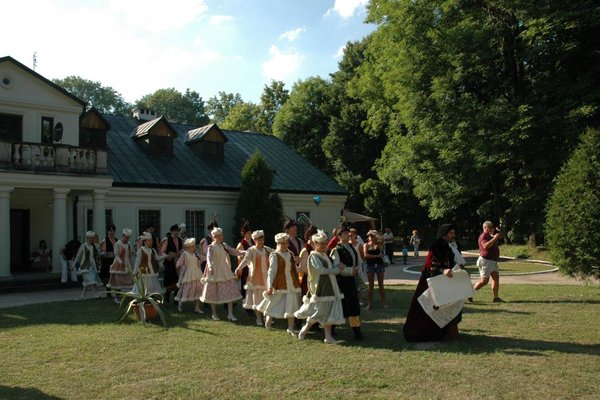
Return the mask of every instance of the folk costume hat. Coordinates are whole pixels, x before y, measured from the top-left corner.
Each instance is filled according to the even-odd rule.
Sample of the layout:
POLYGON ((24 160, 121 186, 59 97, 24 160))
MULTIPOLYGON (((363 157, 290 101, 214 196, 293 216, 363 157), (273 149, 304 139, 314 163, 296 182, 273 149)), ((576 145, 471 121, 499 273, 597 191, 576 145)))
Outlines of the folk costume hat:
POLYGON ((110 224, 109 226, 108 224, 107 231, 113 230, 114 231, 116 231, 116 226, 114 224, 110 224))
POLYGON ((240 230, 240 233, 243 235, 248 232, 251 232, 252 230, 248 221, 245 221, 240 230))
POLYGON ((305 240, 308 241, 310 240, 311 236, 318 232, 318 228, 316 226, 312 225, 310 225, 305 232, 304 237, 305 240))
POLYGON ((448 223, 440 226, 437 233, 437 238, 442 238, 442 237, 447 235, 451 230, 455 229, 454 225, 450 223, 448 223))
POLYGON ((284 230, 287 230, 293 227, 293 226, 297 226, 297 222, 293 219, 289 219, 289 220, 285 222, 284 227, 283 225, 284 230))
POLYGON ((350 228, 345 223, 341 223, 336 229, 336 235, 338 236, 343 232, 350 232, 350 228))
POLYGON ((180 229, 178 224, 175 224, 171 226, 169 230, 171 231, 169 232, 177 231, 181 230, 180 229))
POLYGON ((130 237, 132 233, 132 230, 128 228, 124 228, 126 229, 123 229, 122 234, 123 232, 123 236, 130 237))
POLYGON ((274 238, 276 243, 287 243, 289 239, 289 235, 286 233, 277 233, 274 238))
POLYGON ((184 241, 184 247, 191 247, 195 245, 196 243, 196 242, 195 238, 189 238, 184 241))
POLYGON ((258 231, 254 231, 251 236, 253 240, 255 240, 259 238, 264 238, 264 231, 262 230, 256 230, 258 231))
POLYGON ((327 237, 326 233, 322 230, 318 230, 316 234, 312 235, 311 239, 314 243, 325 244, 327 241, 327 237))
POLYGON ((94 238, 96 235, 96 233, 92 231, 87 231, 85 236, 87 237, 85 238, 94 238))
POLYGON ((211 235, 214 237, 218 235, 223 235, 223 231, 222 228, 216 227, 214 227, 211 232, 211 235))
POLYGON ((152 240, 152 234, 148 232, 142 232, 144 233, 137 238, 143 241, 148 240, 152 240))

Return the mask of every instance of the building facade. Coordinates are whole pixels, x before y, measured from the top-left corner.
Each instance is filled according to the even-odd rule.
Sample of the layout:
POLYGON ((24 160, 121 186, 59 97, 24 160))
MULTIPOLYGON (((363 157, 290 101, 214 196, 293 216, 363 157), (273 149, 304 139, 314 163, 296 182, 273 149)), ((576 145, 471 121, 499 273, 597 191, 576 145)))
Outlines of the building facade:
POLYGON ((286 216, 293 218, 304 212, 322 226, 331 229, 338 223, 346 198, 344 189, 315 168, 277 138, 263 134, 222 130, 216 125, 201 127, 173 123, 146 110, 135 110, 132 117, 104 115, 93 109, 87 110, 83 102, 11 57, 2 57, 0 61, 0 241, 0 278, 9 279, 15 275, 38 271, 34 261, 38 243, 44 239, 52 250, 52 272, 60 272, 59 250, 64 244, 75 237, 82 238, 86 230, 94 230, 103 239, 107 224, 114 223, 119 231, 127 227, 139 234, 147 222, 153 223, 162 237, 174 223, 186 223, 188 236, 203 237, 210 222, 216 219, 226 232, 234 232, 233 218, 241 184, 240 172, 252 153, 260 150, 274 172, 273 190, 281 196, 286 216), (319 196, 320 202, 313 201, 314 196, 319 196))

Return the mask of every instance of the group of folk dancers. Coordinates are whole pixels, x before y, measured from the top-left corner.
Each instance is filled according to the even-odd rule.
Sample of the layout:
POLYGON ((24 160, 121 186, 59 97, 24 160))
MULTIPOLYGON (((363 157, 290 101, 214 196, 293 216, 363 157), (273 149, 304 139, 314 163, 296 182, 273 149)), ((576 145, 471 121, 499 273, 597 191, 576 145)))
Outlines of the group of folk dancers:
MULTIPOLYGON (((163 283, 166 301, 172 292, 181 312, 185 302, 194 302, 196 313, 203 313, 201 303, 210 304, 212 320, 220 320, 217 310, 218 304, 227 304, 228 321, 238 321, 232 310, 234 303, 242 300, 242 307, 256 315, 256 324, 271 329, 274 319, 287 319, 287 333, 303 340, 310 328, 317 323, 323 327, 326 343, 336 343, 334 327, 348 321, 356 340, 362 340, 358 278, 362 262, 358 252, 350 242, 348 227, 343 224, 336 228, 333 246, 324 232, 310 225, 305 236, 306 242, 286 232, 296 232, 296 222, 290 219, 284 227, 286 231, 275 235, 276 249, 265 246, 265 236, 262 230, 251 231, 247 223, 242 229, 243 238, 236 249, 223 243, 223 229, 210 225, 210 235, 202 239, 198 250, 195 238, 181 239, 177 234, 179 230, 175 224, 157 252, 153 234, 145 232, 139 237, 135 252, 130 229, 124 229, 121 238, 111 245, 114 258, 110 267, 107 288, 114 291, 141 291, 133 277, 143 279, 147 293, 163 292, 159 281, 159 262, 164 265, 163 283), (238 257, 237 269, 232 269, 230 255, 238 257), (306 320, 298 332, 296 327, 299 320, 306 320), (241 291, 238 285, 237 279, 242 279, 241 291)), ((95 287, 98 298, 101 294, 99 289, 103 284, 98 274, 102 249, 94 244, 95 232, 87 232, 85 243, 79 248, 74 263, 83 279, 83 298, 88 287, 95 287)), ((120 301, 115 294, 115 303, 120 301)))

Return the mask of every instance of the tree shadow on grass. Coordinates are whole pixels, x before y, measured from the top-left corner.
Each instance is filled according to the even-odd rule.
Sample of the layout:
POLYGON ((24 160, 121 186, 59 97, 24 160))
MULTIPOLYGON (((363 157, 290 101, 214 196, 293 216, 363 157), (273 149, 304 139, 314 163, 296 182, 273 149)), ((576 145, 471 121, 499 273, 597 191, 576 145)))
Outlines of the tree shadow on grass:
POLYGON ((566 299, 562 300, 512 300, 507 304, 600 304, 600 300, 583 300, 566 299))
POLYGON ((6 399, 17 400, 21 399, 26 400, 34 399, 39 400, 60 400, 63 398, 55 396, 46 394, 39 390, 35 388, 11 387, 0 385, 0 399, 6 399))
POLYGON ((484 354, 500 352, 508 354, 547 356, 546 352, 557 352, 573 354, 583 354, 600 356, 600 344, 581 344, 569 342, 538 340, 497 336, 491 336, 485 331, 479 329, 465 330, 461 331, 460 338, 455 341, 429 342, 407 342, 404 338, 402 329, 405 324, 390 322, 374 321, 364 323, 363 328, 366 340, 362 341, 354 341, 350 329, 338 329, 338 339, 343 339, 342 346, 346 346, 379 349, 385 349, 393 351, 417 351, 430 350, 466 354, 484 354))

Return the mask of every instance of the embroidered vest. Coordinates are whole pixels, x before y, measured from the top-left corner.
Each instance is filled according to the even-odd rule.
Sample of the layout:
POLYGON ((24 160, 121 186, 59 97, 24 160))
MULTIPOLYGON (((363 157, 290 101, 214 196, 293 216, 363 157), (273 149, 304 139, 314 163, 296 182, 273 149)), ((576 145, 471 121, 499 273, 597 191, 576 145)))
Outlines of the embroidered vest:
MULTIPOLYGON (((285 275, 286 262, 284 257, 276 253, 277 261, 277 271, 274 280, 273 285, 273 289, 278 290, 287 290, 286 273, 285 275)), ((294 271, 289 271, 292 278, 292 283, 294 288, 299 288, 300 284, 298 276, 294 271)), ((290 268, 293 268, 293 264, 291 262, 293 257, 290 257, 290 268)))
POLYGON ((158 264, 153 250, 151 253, 150 256, 150 263, 148 263, 148 256, 146 252, 142 250, 141 259, 140 272, 143 274, 156 274, 158 270, 158 264), (150 265, 152 269, 151 272, 147 270, 148 265, 150 265))

